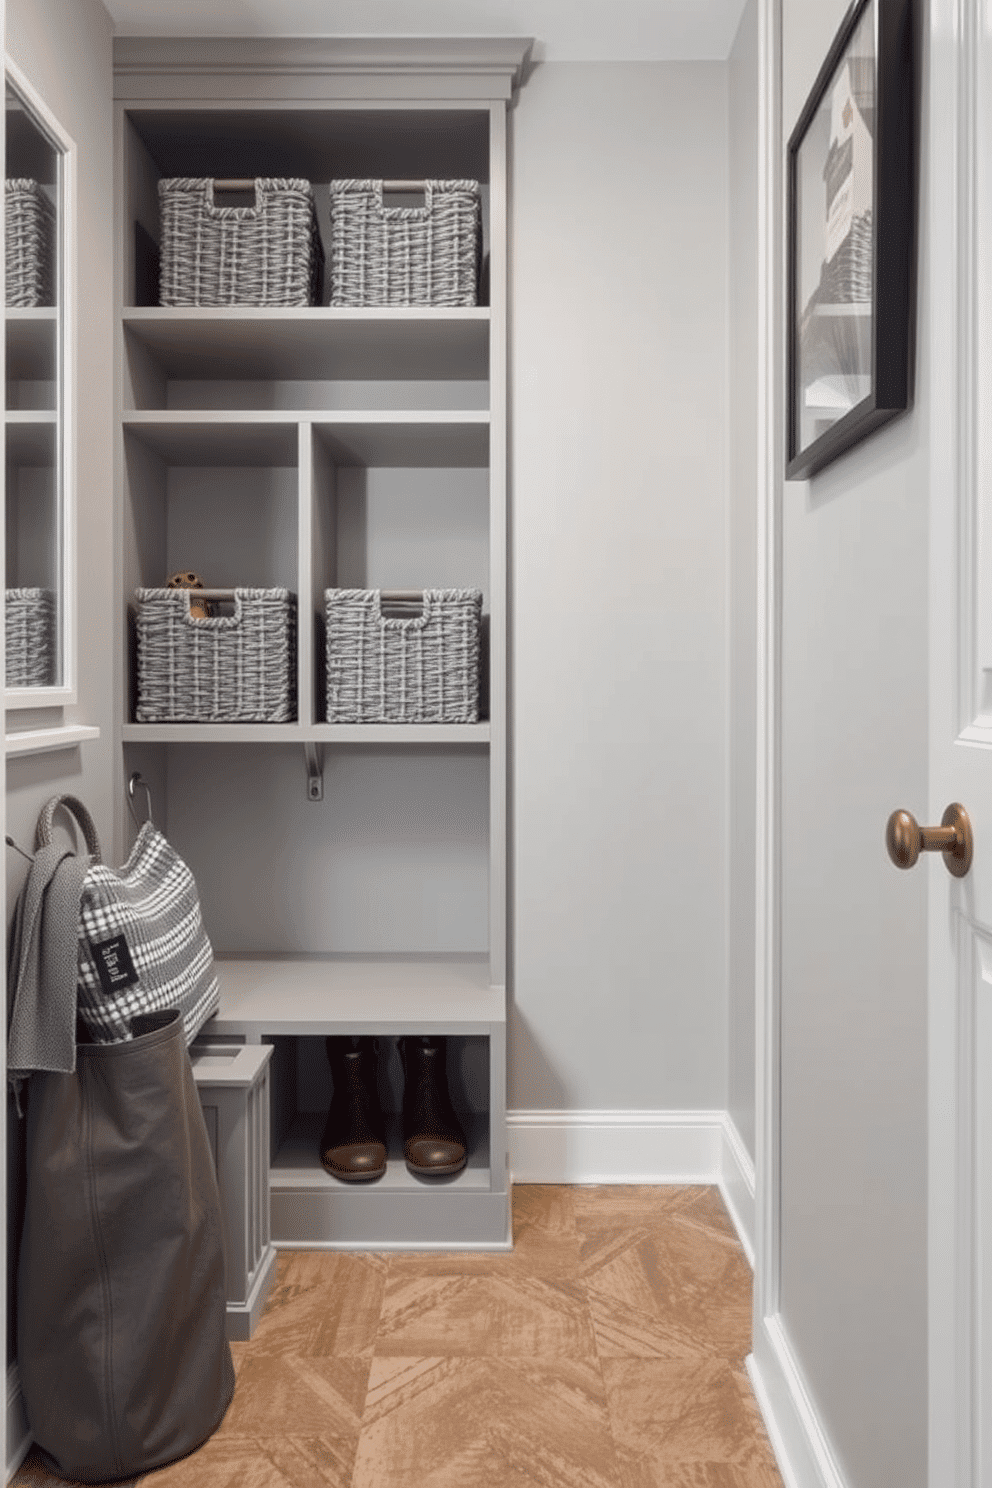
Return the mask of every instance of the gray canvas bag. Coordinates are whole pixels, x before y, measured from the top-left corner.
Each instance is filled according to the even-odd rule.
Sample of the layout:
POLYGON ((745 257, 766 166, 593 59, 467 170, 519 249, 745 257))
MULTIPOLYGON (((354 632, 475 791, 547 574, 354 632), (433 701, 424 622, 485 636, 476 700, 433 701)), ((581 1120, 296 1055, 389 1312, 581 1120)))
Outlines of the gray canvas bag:
POLYGON ((226 1301, 220 1201, 210 1146, 192 1074, 181 1014, 176 1009, 135 1016, 127 1042, 77 1044, 74 1073, 38 1071, 29 1078, 27 1105, 27 1186, 17 1279, 17 1351, 24 1402, 30 1428, 51 1468, 80 1482, 104 1482, 145 1473, 192 1452, 218 1428, 233 1395, 234 1371, 225 1329, 226 1301))

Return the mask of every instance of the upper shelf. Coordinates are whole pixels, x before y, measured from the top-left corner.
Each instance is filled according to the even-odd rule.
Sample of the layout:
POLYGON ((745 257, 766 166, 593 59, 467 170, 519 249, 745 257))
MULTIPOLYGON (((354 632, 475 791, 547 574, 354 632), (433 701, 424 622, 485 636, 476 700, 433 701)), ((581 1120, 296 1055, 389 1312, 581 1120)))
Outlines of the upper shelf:
POLYGON ((362 381, 372 380, 483 381, 489 377, 489 307, 357 309, 310 307, 301 309, 237 307, 180 309, 148 307, 125 310, 123 321, 128 337, 145 350, 165 380, 245 379, 306 381, 311 380, 362 381))
POLYGON ((301 414, 290 411, 233 414, 217 411, 153 411, 128 413, 123 426, 171 466, 206 466, 295 465, 297 457, 298 423, 312 423, 331 460, 338 465, 361 467, 428 468, 485 468, 489 454, 489 414, 483 410, 425 411, 301 414))

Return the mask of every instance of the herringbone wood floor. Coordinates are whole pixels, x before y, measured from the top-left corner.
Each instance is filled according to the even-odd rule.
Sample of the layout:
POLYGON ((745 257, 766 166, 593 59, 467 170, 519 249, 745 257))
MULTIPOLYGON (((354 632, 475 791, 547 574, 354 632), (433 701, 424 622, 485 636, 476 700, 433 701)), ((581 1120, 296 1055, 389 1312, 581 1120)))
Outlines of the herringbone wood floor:
MULTIPOLYGON (((251 1342, 233 1345, 238 1387, 219 1432, 190 1458, 137 1479, 142 1488, 535 1488, 782 1488, 742 1361, 750 1348, 751 1274, 717 1190, 710 1187, 574 1187, 529 1185, 513 1189, 513 1253, 386 1254, 283 1251, 269 1304, 251 1342)), ((16 1488, 47 1488, 58 1483, 31 1454, 14 1480, 16 1488)))

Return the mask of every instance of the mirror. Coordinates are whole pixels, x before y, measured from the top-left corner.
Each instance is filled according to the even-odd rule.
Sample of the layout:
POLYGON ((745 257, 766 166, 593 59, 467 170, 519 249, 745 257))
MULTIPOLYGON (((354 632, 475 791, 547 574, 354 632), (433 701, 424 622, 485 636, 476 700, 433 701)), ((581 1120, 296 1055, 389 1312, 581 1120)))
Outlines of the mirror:
POLYGON ((5 402, 6 664, 6 705, 18 707, 70 701, 71 671, 67 655, 68 574, 67 551, 68 472, 66 423, 65 222, 66 168, 69 143, 23 82, 12 80, 9 70, 6 80, 5 282, 6 397, 5 402))

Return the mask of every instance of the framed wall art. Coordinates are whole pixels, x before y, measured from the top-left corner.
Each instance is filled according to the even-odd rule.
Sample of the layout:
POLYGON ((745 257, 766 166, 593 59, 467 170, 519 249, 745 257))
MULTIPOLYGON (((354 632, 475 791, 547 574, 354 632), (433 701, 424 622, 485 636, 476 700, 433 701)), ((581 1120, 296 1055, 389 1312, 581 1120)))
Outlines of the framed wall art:
POLYGON ((825 60, 788 145, 788 344, 787 479, 806 479, 911 405, 913 385, 916 211, 914 25, 913 0, 854 0, 825 60))

